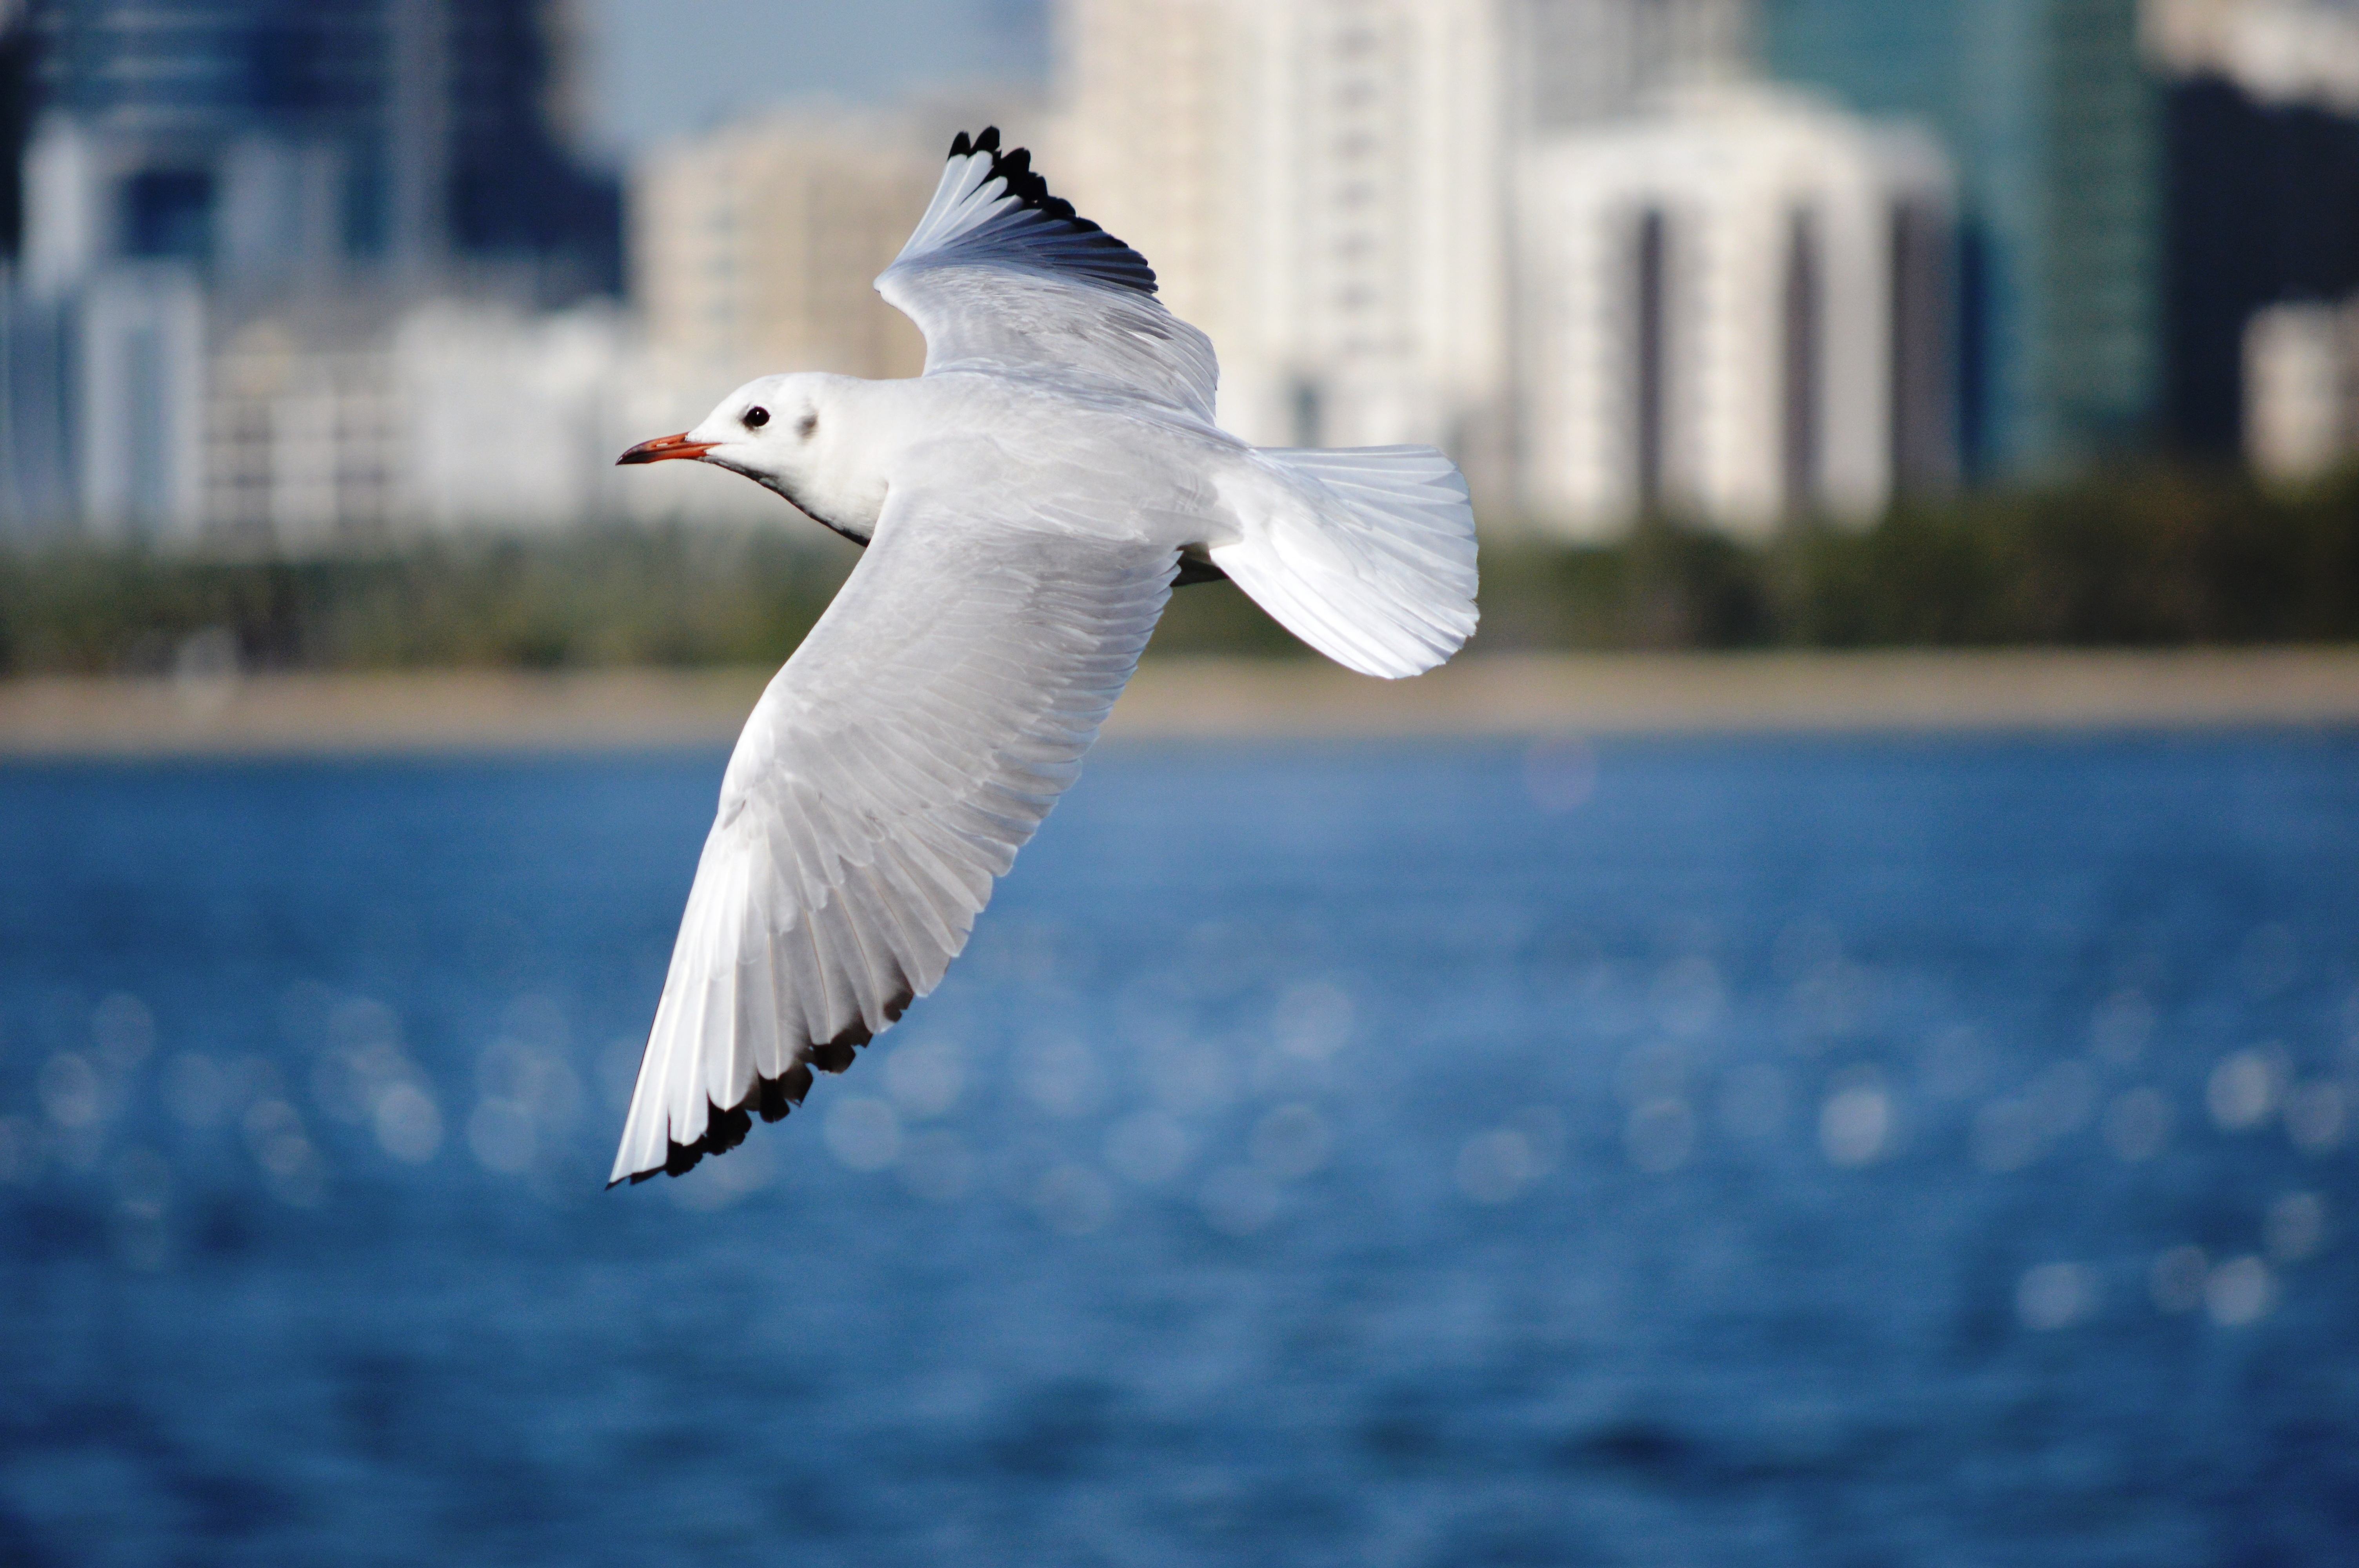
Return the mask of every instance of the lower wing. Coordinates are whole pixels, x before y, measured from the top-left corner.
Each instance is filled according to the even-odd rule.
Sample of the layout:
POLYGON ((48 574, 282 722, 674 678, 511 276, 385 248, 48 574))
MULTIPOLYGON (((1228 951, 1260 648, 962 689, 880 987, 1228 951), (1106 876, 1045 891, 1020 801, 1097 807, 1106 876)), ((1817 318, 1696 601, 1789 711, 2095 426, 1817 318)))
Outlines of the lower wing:
POLYGON ((1132 672, 1170 591, 1176 552, 1061 524, 1054 514, 977 521, 971 503, 944 494, 895 492, 868 550, 824 616, 764 693, 732 756, 642 1063, 612 1182, 679 1173, 743 1140, 756 1113, 775 1120, 804 1097, 814 1068, 833 1073, 938 982, 1003 874, 1066 786, 1132 672))

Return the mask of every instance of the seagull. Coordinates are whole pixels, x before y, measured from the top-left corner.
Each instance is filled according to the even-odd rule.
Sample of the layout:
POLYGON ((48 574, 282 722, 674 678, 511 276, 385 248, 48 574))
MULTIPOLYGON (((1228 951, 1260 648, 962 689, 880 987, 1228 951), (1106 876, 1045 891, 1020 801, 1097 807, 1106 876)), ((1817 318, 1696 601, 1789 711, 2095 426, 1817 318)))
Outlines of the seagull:
POLYGON ((1216 357, 1208 338, 1165 309, 1145 257, 1050 194, 1023 147, 1002 151, 996 127, 954 139, 935 195, 876 290, 923 330, 928 354, 919 377, 880 381, 810 373, 769 375, 739 387, 692 429, 631 447, 621 464, 690 459, 741 473, 865 549, 853 572, 754 708, 729 761, 645 1052, 609 1185, 685 1172, 804 1101, 815 1070, 835 1074, 940 981, 1002 875, 1065 789, 1129 677, 1175 585, 1226 577, 1304 643, 1351 669, 1384 678, 1414 676, 1448 659, 1475 629, 1476 546, 1466 483, 1450 459, 1432 448, 1255 449, 1215 424, 1216 357))

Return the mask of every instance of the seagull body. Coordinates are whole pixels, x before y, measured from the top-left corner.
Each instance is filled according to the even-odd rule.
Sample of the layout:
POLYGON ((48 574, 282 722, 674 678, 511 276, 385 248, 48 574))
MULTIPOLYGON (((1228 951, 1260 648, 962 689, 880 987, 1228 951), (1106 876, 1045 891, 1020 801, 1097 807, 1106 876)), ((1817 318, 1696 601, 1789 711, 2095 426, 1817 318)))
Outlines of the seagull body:
POLYGON ((1474 540, 1464 483, 1446 457, 1428 447, 1322 450, 1251 448, 1214 424, 1215 360, 1208 340, 1159 306, 1145 259, 1049 195, 1021 148, 1003 154, 989 132, 955 142, 932 204, 877 288, 927 335, 925 373, 883 383, 811 373, 764 377, 736 390, 694 429, 633 447, 625 463, 692 458, 744 473, 867 550, 839 594, 756 704, 729 762, 645 1054, 612 1180, 679 1173, 743 1140, 756 1114, 777 1119, 937 983, 1015 855, 1067 785, 1135 665, 1175 582, 1225 575, 1304 641, 1356 671, 1397 678, 1440 664, 1474 628, 1474 540))

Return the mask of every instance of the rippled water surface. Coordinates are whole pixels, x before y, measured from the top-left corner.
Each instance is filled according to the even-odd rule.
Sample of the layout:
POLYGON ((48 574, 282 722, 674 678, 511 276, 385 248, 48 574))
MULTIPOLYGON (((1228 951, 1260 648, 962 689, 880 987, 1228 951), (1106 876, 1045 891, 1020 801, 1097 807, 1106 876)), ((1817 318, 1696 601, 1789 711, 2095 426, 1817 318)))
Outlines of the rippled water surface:
POLYGON ((2359 741, 2343 735, 2182 739, 1797 741, 1105 752, 1025 857, 945 986, 797 1115, 682 1181, 601 1192, 628 1080, 718 779, 720 757, 14 767, 0 772, 0 1555, 26 1563, 2318 1563, 2350 1562, 2359 1533, 2359 1287, 2351 1141, 2359 1125, 2359 741))

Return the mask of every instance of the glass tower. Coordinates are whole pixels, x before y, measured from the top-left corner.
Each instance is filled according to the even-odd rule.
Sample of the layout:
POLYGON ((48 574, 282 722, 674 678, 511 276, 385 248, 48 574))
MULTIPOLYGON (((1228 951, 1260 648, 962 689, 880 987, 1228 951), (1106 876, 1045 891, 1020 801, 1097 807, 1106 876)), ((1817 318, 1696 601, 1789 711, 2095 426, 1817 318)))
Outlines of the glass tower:
POLYGON ((2139 54, 2136 0, 1954 0, 1936 5, 1878 0, 1763 0, 1763 43, 1771 75, 1818 88, 1864 113, 1918 117, 1939 132, 1957 166, 1962 210, 1957 263, 1960 446, 1970 472, 1982 477, 2032 477, 2066 470, 2150 439, 2161 384, 2161 124, 2157 93, 2139 54))
POLYGON ((268 190, 300 207, 301 243, 351 263, 383 261, 429 276, 455 259, 528 257, 552 272, 557 292, 610 291, 618 284, 619 209, 615 180, 580 165, 549 113, 565 67, 546 4, 527 0, 34 0, 29 16, 37 114, 68 120, 96 145, 112 177, 102 253, 212 265, 214 284, 235 284, 234 232, 268 190))

